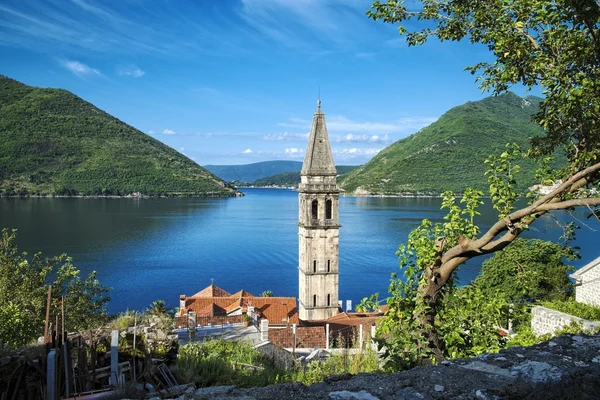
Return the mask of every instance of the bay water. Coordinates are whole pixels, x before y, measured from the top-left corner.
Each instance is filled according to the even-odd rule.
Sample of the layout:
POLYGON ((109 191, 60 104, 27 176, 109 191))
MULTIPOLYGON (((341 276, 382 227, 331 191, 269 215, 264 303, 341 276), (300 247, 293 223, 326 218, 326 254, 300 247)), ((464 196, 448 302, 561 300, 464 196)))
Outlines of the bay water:
MULTIPOLYGON (((32 254, 40 250, 47 257, 67 252, 84 275, 95 269, 101 282, 113 288, 109 311, 115 313, 130 309, 145 309, 153 300, 164 299, 169 307, 177 307, 179 294, 191 295, 213 283, 232 293, 243 289, 255 295, 269 289, 277 296, 298 296, 298 194, 294 190, 247 188, 241 198, 0 198, 0 227, 18 229, 17 244, 20 250, 32 254)), ((341 196, 340 201, 340 299, 353 301, 354 306, 364 297, 376 292, 385 299, 391 273, 399 271, 396 251, 400 243, 405 243, 409 234, 425 217, 439 223, 446 211, 440 210, 441 200, 436 198, 347 197, 341 196)), ((600 224, 595 220, 586 218, 590 212, 580 209, 569 215, 563 211, 554 214, 560 222, 573 220, 581 227, 573 244, 581 247, 581 259, 571 263, 580 268, 600 255, 600 224)), ((544 216, 524 236, 557 241, 562 233, 552 216, 544 216)), ((483 257, 461 266, 459 276, 461 283, 466 284, 478 275, 483 257)), ((497 215, 488 202, 483 207, 477 221, 482 227, 488 227, 496 221, 497 215)))

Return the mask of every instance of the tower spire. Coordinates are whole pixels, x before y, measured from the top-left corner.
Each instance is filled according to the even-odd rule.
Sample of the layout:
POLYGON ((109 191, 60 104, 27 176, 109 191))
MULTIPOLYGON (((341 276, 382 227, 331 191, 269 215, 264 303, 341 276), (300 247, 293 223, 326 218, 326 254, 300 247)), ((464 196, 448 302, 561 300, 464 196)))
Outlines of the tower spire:
POLYGON ((336 172, 326 126, 325 116, 321 108, 321 101, 319 97, 317 103, 318 107, 314 115, 308 143, 305 153, 304 161, 300 175, 312 175, 310 176, 320 175, 335 176, 336 172))
POLYGON ((319 89, 318 108, 314 115, 311 131, 301 172, 301 182, 299 186, 299 297, 299 314, 301 320, 324 320, 338 314, 339 250, 339 189, 336 183, 336 171, 328 137, 324 114, 321 109, 320 92, 319 89))

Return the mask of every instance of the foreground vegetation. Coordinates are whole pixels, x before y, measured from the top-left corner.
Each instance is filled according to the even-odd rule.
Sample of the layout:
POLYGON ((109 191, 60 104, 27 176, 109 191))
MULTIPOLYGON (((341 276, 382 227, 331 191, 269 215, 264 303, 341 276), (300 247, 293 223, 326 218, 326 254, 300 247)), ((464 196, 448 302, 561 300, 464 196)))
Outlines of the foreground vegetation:
POLYGON ((235 194, 234 189, 180 153, 106 113, 69 92, 61 89, 45 89, 28 86, 0 75, 0 181, 0 195, 10 196, 19 195, 125 195, 136 192, 146 195, 217 195, 226 196, 235 194))
POLYGON ((200 387, 220 385, 235 385, 242 387, 264 386, 270 384, 296 381, 309 385, 316 382, 322 381, 325 377, 336 374, 356 374, 360 372, 375 372, 379 370, 377 353, 371 349, 355 355, 337 353, 323 362, 315 362, 286 369, 272 359, 265 356, 250 345, 245 343, 226 341, 220 339, 201 343, 191 343, 183 346, 179 349, 178 372, 184 381, 194 383, 200 387))
POLYGON ((52 320, 64 310, 65 316, 65 328, 67 332, 86 330, 98 326, 108 320, 106 307, 109 301, 108 293, 110 289, 102 285, 96 278, 95 271, 84 279, 66 254, 50 258, 44 258, 39 252, 30 257, 25 253, 19 253, 15 244, 16 232, 3 228, 0 237, 0 346, 15 349, 30 343, 43 334, 48 290, 51 286, 51 299, 50 316, 52 320))
MULTIPOLYGON (((409 46, 423 45, 428 39, 466 41, 485 45, 490 51, 491 62, 483 61, 467 68, 472 74, 478 74, 479 87, 497 95, 505 93, 511 85, 520 84, 530 89, 540 87, 545 95, 532 119, 539 127, 540 135, 530 135, 530 149, 524 153, 518 143, 508 143, 503 151, 486 158, 489 195, 498 214, 497 222, 485 230, 476 223, 483 192, 474 188, 465 189, 459 203, 453 191, 444 192, 442 207, 448 211, 442 224, 425 220, 410 233, 407 243, 400 246, 398 252, 404 280, 392 275, 388 312, 380 326, 389 362, 399 366, 414 365, 441 360, 454 354, 452 350, 465 341, 460 335, 470 331, 477 342, 467 348, 495 347, 497 342, 488 329, 501 321, 503 309, 510 305, 505 297, 491 298, 479 294, 476 285, 457 290, 455 283, 457 268, 467 260, 498 252, 513 245, 517 238, 541 217, 558 210, 569 210, 575 207, 588 207, 591 221, 600 220, 600 48, 600 5, 594 1, 566 1, 518 0, 479 2, 424 0, 409 9, 403 0, 389 0, 383 3, 376 0, 367 14, 372 19, 398 25, 399 34, 405 35, 409 46), (521 162, 524 158, 536 160, 538 168, 525 170, 546 191, 531 191, 528 206, 515 209, 519 174, 523 172, 521 162), (463 309, 451 304, 462 295, 465 307, 477 303, 490 308, 485 314, 479 313, 474 323, 464 318, 464 324, 455 324, 463 309), (550 166, 551 156, 558 152, 563 154, 558 166, 550 166)), ((462 164, 456 159, 442 172, 444 177, 460 173, 462 164)), ((563 225, 566 240, 573 238, 575 223, 563 225)))

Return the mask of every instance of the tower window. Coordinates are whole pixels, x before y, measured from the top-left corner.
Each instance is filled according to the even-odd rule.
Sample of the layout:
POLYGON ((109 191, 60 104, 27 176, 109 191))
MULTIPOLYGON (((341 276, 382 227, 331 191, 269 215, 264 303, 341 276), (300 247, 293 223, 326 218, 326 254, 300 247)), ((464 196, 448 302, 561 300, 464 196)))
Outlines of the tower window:
POLYGON ((318 217, 318 202, 317 200, 313 200, 312 203, 312 217, 313 219, 317 219, 318 217))
POLYGON ((331 219, 332 217, 332 200, 328 199, 327 201, 326 199, 326 219, 331 219))
POLYGON ((331 294, 328 294, 327 297, 327 306, 330 306, 331 304, 331 294))
POLYGON ((317 273, 316 272, 317 266, 317 262, 315 259, 313 262, 313 272, 317 273))
POLYGON ((327 263, 327 272, 331 272, 331 260, 328 260, 327 263))
POLYGON ((313 307, 316 307, 317 305, 317 296, 315 295, 313 295, 313 307))

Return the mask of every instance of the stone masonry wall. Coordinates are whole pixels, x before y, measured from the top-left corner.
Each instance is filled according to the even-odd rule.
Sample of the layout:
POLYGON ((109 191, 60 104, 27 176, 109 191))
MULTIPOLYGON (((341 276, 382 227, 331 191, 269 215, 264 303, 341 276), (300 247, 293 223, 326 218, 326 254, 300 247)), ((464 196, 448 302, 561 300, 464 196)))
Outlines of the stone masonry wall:
POLYGON ((600 265, 590 269, 581 275, 581 282, 577 285, 575 290, 576 294, 576 301, 582 303, 591 305, 600 306, 600 265))
MULTIPOLYGON (((296 336, 296 348, 325 348, 325 326, 319 326, 317 327, 297 327, 296 336)), ((269 341, 276 346, 284 348, 292 348, 294 339, 293 331, 293 327, 288 327, 284 328, 269 328, 269 341)))
POLYGON ((574 316, 557 311, 540 306, 537 306, 532 309, 532 316, 531 325, 532 329, 536 335, 540 335, 544 334, 553 333, 564 326, 569 325, 574 321, 583 323, 584 328, 591 330, 599 326, 600 326, 600 322, 594 322, 576 317, 574 316))

